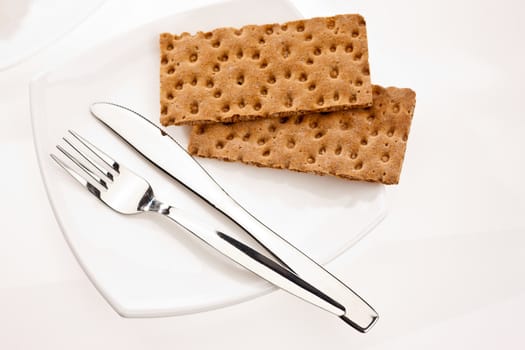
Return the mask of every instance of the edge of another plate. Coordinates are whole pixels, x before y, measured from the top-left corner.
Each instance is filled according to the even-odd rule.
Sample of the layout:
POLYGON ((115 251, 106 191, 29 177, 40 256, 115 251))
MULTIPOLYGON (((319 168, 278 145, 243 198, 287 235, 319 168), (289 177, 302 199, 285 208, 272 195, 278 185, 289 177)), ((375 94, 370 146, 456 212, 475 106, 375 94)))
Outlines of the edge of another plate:
POLYGON ((5 71, 23 62, 33 56, 37 54, 44 49, 52 45, 73 30, 83 23, 101 7, 107 0, 97 0, 91 8, 79 17, 77 21, 72 23, 68 26, 58 31, 53 35, 52 35, 46 40, 41 43, 34 48, 23 50, 18 54, 0 62, 0 72, 5 71))

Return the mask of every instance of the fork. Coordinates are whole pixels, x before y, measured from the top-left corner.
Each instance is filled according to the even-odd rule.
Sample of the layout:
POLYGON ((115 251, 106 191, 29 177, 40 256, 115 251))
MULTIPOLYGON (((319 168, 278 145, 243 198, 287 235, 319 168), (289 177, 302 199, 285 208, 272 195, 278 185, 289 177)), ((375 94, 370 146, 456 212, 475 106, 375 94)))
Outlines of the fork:
POLYGON ((81 158, 75 156, 60 145, 56 146, 58 150, 70 160, 80 171, 76 170, 54 154, 50 154, 51 158, 92 194, 109 207, 119 213, 129 215, 151 212, 167 217, 227 257, 278 287, 339 317, 345 314, 345 307, 289 270, 257 251, 227 234, 201 224, 196 219, 179 209, 162 202, 157 199, 151 186, 146 180, 115 160, 74 131, 68 130, 74 141, 64 136, 63 141, 81 158))

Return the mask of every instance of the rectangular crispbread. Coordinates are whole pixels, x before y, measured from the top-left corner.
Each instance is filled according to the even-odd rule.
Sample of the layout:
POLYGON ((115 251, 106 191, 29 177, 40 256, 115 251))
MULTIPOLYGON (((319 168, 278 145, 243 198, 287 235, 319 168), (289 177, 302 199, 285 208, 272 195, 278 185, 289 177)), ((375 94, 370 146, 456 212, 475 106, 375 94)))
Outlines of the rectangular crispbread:
POLYGON ((293 116, 313 112, 323 112, 370 106, 372 102, 366 28, 364 18, 359 15, 339 15, 332 17, 307 19, 280 24, 250 25, 240 28, 221 28, 208 32, 199 32, 193 36, 187 33, 176 35, 166 33, 160 34, 160 83, 161 123, 165 126, 174 125, 240 121, 271 117, 293 116))
POLYGON ((415 94, 412 90, 390 87, 386 89, 378 86, 373 86, 373 94, 374 98, 372 107, 327 113, 314 113, 308 115, 225 124, 219 123, 193 126, 188 149, 191 154, 206 157, 216 158, 228 161, 239 161, 260 166, 286 169, 323 175, 333 175, 349 179, 396 184, 399 180, 412 118, 415 106, 415 94))

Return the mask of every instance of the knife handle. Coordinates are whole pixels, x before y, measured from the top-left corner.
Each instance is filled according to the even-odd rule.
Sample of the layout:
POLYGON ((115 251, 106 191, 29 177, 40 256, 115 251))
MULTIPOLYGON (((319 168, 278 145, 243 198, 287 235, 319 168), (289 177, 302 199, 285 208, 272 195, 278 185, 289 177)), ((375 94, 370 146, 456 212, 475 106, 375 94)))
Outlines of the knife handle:
MULTIPOLYGON (((215 191, 209 191, 205 194, 199 191, 201 196, 218 210, 237 224, 295 274, 309 284, 317 288, 343 306, 347 312, 340 318, 360 332, 367 332, 376 322, 379 316, 375 310, 355 292, 333 275, 289 242, 266 226, 246 210, 232 198, 210 177, 210 180, 216 184, 215 191)), ((205 188, 211 189, 211 184, 205 188)))

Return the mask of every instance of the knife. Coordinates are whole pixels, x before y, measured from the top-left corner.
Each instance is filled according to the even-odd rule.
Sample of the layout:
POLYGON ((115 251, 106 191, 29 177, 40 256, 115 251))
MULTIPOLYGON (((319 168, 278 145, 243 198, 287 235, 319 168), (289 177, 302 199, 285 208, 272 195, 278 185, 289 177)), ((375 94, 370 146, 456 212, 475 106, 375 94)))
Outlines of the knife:
POLYGON ((91 113, 105 125, 119 136, 143 156, 160 169, 233 221, 242 228, 282 263, 285 268, 298 277, 344 307, 344 315, 337 315, 349 325, 361 332, 365 333, 375 324, 378 318, 377 312, 364 300, 341 281, 283 238, 254 217, 232 198, 180 144, 160 128, 144 117, 131 109, 110 102, 99 102, 91 104, 91 113))

